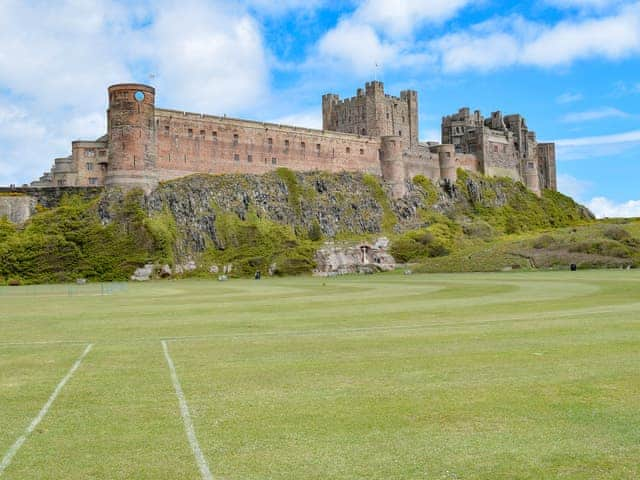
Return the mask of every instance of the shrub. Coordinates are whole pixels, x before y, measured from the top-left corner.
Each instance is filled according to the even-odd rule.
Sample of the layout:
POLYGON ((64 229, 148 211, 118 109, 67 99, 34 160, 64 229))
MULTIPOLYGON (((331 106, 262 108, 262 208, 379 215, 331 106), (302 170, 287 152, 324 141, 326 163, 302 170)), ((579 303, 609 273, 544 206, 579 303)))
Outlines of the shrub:
POLYGON ((495 231, 493 227, 487 222, 481 219, 476 219, 469 223, 464 224, 462 227, 463 233, 469 237, 474 238, 486 239, 490 239, 494 237, 495 231))
POLYGON ((368 188, 372 196, 381 207, 383 211, 382 222, 382 230, 385 232, 391 232, 397 223, 397 219, 392 209, 388 198, 382 187, 378 178, 370 174, 363 174, 363 182, 368 188))
POLYGON ((396 261, 404 263, 428 256, 428 249, 423 245, 411 238, 407 237, 402 237, 392 242, 390 249, 390 252, 396 261))
POLYGON ((632 256, 632 252, 625 246, 613 240, 598 240, 596 241, 588 241, 575 244, 569 248, 569 252, 575 252, 599 255, 621 258, 628 258, 632 256))
POLYGON ((314 241, 319 241, 321 240, 323 235, 322 232, 321 227, 317 219, 314 219, 314 220, 309 230, 308 235, 309 240, 314 241))
POLYGON ((416 175, 413 179, 414 185, 420 186, 423 190, 425 194, 424 202, 426 206, 431 206, 438 201, 439 193, 439 189, 430 179, 423 175, 416 175))
POLYGON ((623 241, 632 238, 628 231, 623 228, 619 226, 610 226, 603 232, 603 236, 611 240, 619 241, 623 241))
POLYGON ((533 248, 538 249, 542 249, 549 248, 557 242, 553 236, 545 234, 534 239, 532 244, 533 248))

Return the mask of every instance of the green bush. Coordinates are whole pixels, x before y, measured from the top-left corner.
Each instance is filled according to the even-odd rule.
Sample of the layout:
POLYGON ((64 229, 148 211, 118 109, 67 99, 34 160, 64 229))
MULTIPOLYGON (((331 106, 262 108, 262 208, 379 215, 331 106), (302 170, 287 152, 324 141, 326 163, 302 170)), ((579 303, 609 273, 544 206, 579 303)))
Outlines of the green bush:
POLYGON ((254 213, 249 214, 246 220, 240 219, 237 215, 226 212, 218 212, 215 223, 217 244, 207 249, 203 256, 205 263, 220 265, 233 264, 232 275, 237 276, 251 276, 257 271, 267 272, 274 263, 276 275, 297 274, 311 271, 314 267, 315 245, 311 241, 298 239, 291 227, 260 218, 254 213))
POLYGON ((37 212, 27 223, 23 229, 19 231, 6 222, 0 221, 0 233, 4 239, 0 243, 0 277, 18 279, 25 283, 45 283, 70 281, 80 277, 97 280, 123 280, 128 278, 134 269, 148 261, 167 259, 170 240, 171 223, 167 217, 148 219, 142 207, 142 191, 132 190, 117 205, 113 213, 114 217, 110 223, 103 225, 98 215, 98 200, 85 200, 78 196, 64 196, 58 207, 37 212))
POLYGON ((495 234, 495 230, 489 223, 484 220, 480 219, 476 219, 468 223, 462 225, 463 233, 467 236, 471 238, 476 238, 483 239, 487 240, 493 238, 495 234))
POLYGON ((16 233, 16 225, 10 222, 6 216, 2 216, 4 217, 0 217, 0 242, 4 242, 8 238, 16 233))
POLYGON ((629 248, 613 240, 597 240, 595 241, 591 241, 581 242, 571 246, 569 249, 570 252, 575 252, 599 255, 621 258, 629 258, 633 255, 629 248))
POLYGON ((388 233, 392 232, 397 223, 397 219, 394 213, 389 200, 381 185, 379 178, 370 174, 363 174, 363 182, 368 188, 372 196, 381 207, 383 211, 382 222, 382 231, 388 233))
POLYGON ((284 167, 281 167, 276 170, 276 173, 285 184, 288 192, 288 201, 295 213, 299 216, 301 215, 301 189, 298 183, 295 172, 284 167))
POLYGON ((547 234, 545 234, 540 236, 533 240, 532 244, 533 248, 538 249, 542 249, 549 248, 555 245, 556 241, 554 237, 547 234))
POLYGON ((610 226, 604 230, 603 235, 607 238, 611 240, 618 241, 622 241, 632 238, 629 232, 623 228, 619 226, 610 226))
POLYGON ((322 232, 321 227, 317 219, 314 219, 312 225, 309 230, 308 235, 309 240, 313 241, 317 241, 321 240, 323 236, 322 232))
POLYGON ((438 200, 439 196, 439 189, 430 179, 423 175, 416 175, 413 179, 413 183, 421 187, 425 194, 424 202, 425 206, 431 206, 435 204, 438 200))

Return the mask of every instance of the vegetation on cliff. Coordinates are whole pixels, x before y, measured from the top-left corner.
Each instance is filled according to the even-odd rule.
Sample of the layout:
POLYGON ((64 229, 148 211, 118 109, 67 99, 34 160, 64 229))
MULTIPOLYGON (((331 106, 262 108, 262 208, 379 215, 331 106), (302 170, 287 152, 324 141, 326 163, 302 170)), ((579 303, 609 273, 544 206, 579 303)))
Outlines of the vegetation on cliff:
POLYGON ((113 210, 113 221, 103 225, 99 217, 99 200, 85 200, 77 196, 65 196, 57 208, 41 210, 21 229, 5 220, 0 220, 0 281, 15 283, 41 283, 69 281, 78 278, 109 280, 127 279, 136 267, 148 261, 170 261, 174 236, 171 232, 171 222, 167 216, 148 216, 143 209, 141 192, 131 191, 113 210))
POLYGON ((399 262, 419 263, 424 271, 494 270, 509 266, 532 267, 558 264, 576 256, 586 265, 637 264, 638 232, 627 225, 614 234, 591 237, 579 233, 596 225, 589 211, 560 193, 546 191, 538 198, 519 183, 507 178, 486 178, 460 171, 457 183, 437 185, 425 177, 417 176, 402 199, 392 199, 388 186, 375 176, 355 173, 328 174, 320 172, 300 173, 281 168, 266 175, 196 175, 165 183, 147 197, 137 190, 127 194, 112 190, 93 200, 74 195, 64 197, 56 208, 42 209, 22 227, 0 218, 0 281, 39 282, 69 281, 79 277, 104 280, 127 278, 137 266, 150 262, 179 266, 193 260, 198 267, 189 274, 210 274, 232 263, 232 275, 251 275, 256 271, 289 274, 308 272, 314 267, 314 253, 325 239, 370 239, 384 234, 392 240, 391 252, 399 262))

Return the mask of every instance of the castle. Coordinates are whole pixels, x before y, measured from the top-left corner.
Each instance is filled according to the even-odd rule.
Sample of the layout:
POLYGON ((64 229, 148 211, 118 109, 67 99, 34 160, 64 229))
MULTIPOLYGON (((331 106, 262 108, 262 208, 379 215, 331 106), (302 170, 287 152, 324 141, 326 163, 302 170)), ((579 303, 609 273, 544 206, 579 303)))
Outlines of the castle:
POLYGON ((506 176, 520 181, 538 195, 542 189, 556 189, 555 149, 554 143, 537 143, 535 133, 529 130, 523 117, 495 112, 487 120, 476 110, 472 115, 467 107, 456 114, 444 117, 442 123, 442 143, 420 142, 418 136, 418 99, 415 90, 402 91, 398 97, 385 94, 382 82, 372 81, 353 98, 342 100, 336 94, 325 94, 322 99, 323 129, 321 130, 155 108, 155 88, 139 84, 119 84, 108 87, 107 134, 93 141, 73 141, 71 156, 56 159, 51 170, 32 183, 31 187, 97 187, 101 186, 138 187, 151 191, 158 182, 197 173, 265 173, 282 166, 296 171, 320 170, 329 172, 350 171, 365 172, 381 176, 391 185, 394 196, 399 197, 405 194, 408 182, 416 175, 421 174, 435 181, 455 181, 458 168, 493 176, 506 176))

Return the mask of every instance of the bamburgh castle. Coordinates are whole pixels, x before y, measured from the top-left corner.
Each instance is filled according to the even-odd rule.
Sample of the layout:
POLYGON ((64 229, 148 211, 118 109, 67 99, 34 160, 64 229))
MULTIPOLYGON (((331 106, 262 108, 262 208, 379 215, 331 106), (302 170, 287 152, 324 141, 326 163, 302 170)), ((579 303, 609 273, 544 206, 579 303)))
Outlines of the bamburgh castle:
POLYGON ((489 118, 463 107, 458 113, 442 118, 442 144, 419 141, 417 91, 402 91, 398 97, 385 94, 382 82, 372 81, 351 98, 342 100, 336 94, 327 94, 322 97, 323 129, 319 130, 156 108, 154 87, 137 84, 118 84, 108 88, 107 134, 94 141, 73 141, 71 156, 56 159, 52 170, 33 183, 32 187, 100 186, 141 187, 149 192, 158 182, 197 173, 264 173, 282 166, 297 171, 360 171, 382 176, 392 187, 395 196, 403 196, 407 184, 415 175, 422 174, 433 180, 455 181, 458 168, 493 176, 506 176, 522 182, 532 191, 539 194, 543 188, 556 190, 555 147, 553 143, 537 143, 535 133, 529 130, 524 117, 493 112, 489 118))

